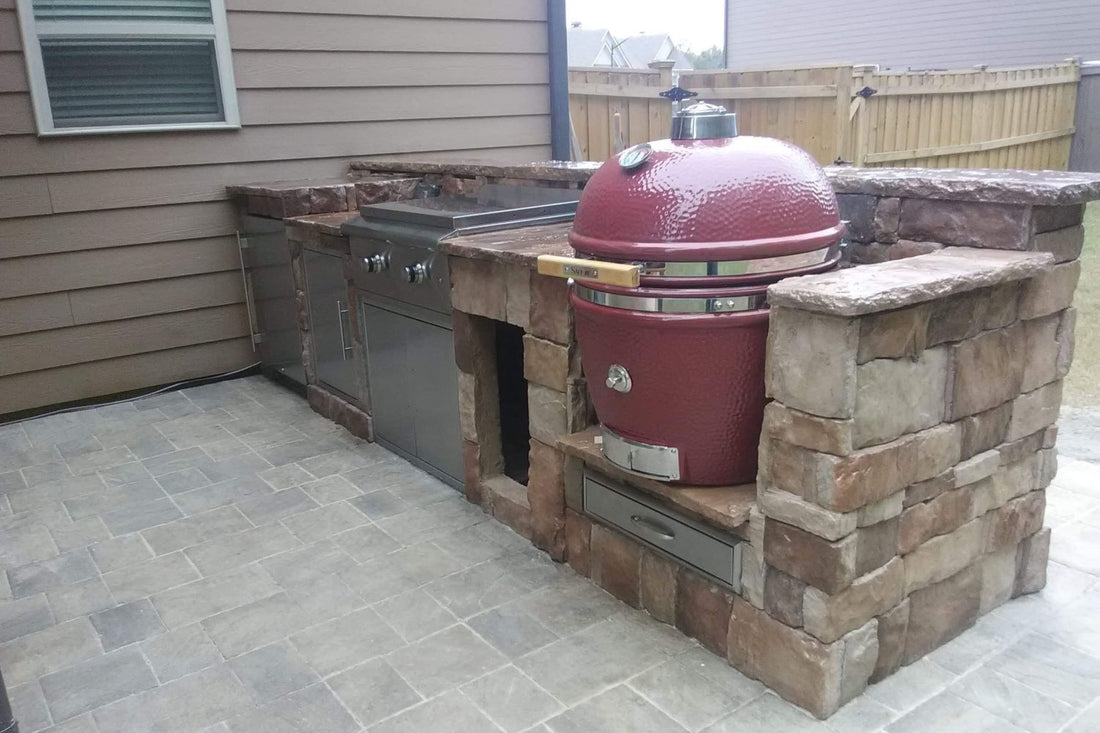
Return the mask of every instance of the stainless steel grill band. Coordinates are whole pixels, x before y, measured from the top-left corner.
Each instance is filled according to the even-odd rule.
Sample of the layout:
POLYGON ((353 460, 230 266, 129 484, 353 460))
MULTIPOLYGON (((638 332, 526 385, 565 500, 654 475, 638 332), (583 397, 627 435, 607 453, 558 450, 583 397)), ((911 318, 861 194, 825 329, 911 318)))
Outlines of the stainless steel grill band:
MULTIPOLYGON (((642 267, 642 277, 665 277, 669 278, 729 277, 744 275, 762 275, 787 271, 823 264, 836 256, 840 248, 839 242, 829 247, 802 253, 750 260, 677 262, 631 262, 642 267)), ((582 253, 578 257, 586 257, 582 253)))
POLYGON ((707 298, 702 297, 694 298, 653 297, 612 293, 592 289, 582 284, 574 282, 575 292, 578 298, 599 305, 625 310, 660 313, 717 313, 740 312, 761 309, 767 307, 766 294, 748 296, 707 298))

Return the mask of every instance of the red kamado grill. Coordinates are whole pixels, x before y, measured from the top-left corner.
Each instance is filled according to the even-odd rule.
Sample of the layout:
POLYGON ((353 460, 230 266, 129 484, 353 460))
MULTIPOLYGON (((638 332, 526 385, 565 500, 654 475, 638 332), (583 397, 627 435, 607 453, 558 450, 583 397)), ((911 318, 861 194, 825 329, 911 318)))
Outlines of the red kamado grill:
POLYGON ((539 271, 574 278, 571 296, 582 363, 602 429, 604 455, 617 466, 654 478, 695 485, 737 484, 755 481, 758 443, 765 401, 764 376, 768 316, 766 286, 785 277, 829 270, 837 265, 844 228, 839 219, 836 198, 818 163, 802 149, 777 139, 737 135, 735 116, 718 106, 698 102, 674 116, 671 139, 634 146, 603 164, 583 190, 570 238, 578 258, 544 258, 539 271))

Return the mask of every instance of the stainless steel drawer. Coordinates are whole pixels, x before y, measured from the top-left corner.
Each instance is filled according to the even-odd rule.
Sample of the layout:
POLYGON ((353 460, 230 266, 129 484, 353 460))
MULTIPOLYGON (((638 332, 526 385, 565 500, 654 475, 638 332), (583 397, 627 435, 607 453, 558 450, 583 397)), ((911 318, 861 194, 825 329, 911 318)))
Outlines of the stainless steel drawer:
POLYGON ((720 533, 658 504, 645 495, 590 471, 586 467, 583 484, 584 508, 586 513, 603 521, 667 555, 688 565, 737 592, 740 590, 741 548, 739 538, 720 533))

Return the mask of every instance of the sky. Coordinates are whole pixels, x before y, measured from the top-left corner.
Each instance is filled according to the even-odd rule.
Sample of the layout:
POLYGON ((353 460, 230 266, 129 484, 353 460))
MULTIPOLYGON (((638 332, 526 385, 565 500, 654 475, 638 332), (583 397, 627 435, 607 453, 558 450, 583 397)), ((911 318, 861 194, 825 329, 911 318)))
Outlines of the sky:
POLYGON ((698 52, 712 46, 722 46, 724 29, 724 0, 567 0, 566 9, 568 23, 580 21, 585 28, 608 28, 616 36, 621 38, 643 32, 654 33, 667 32, 678 45, 698 52))

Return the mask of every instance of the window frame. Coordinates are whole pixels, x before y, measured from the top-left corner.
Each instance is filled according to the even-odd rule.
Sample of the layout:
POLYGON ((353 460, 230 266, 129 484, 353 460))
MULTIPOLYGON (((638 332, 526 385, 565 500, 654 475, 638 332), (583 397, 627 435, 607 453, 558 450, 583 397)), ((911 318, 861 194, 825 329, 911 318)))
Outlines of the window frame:
POLYGON ((241 129, 225 5, 224 0, 210 0, 212 21, 208 23, 194 23, 147 21, 37 21, 34 16, 33 0, 16 0, 25 62, 36 125, 39 137, 133 133, 241 129), (98 38, 119 38, 212 41, 217 69, 218 89, 224 121, 148 123, 57 127, 54 123, 40 40, 52 38, 94 40, 98 38))

